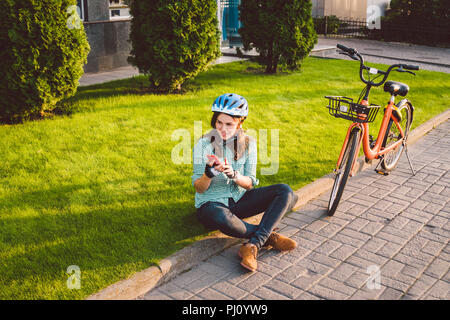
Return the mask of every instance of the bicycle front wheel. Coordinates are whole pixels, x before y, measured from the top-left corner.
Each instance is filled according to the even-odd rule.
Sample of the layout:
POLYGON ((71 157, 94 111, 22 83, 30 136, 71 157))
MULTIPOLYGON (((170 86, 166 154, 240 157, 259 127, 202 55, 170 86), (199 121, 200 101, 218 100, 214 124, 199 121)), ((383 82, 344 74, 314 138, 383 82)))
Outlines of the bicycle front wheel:
MULTIPOLYGON (((398 125, 393 121, 392 117, 389 121, 385 137, 383 143, 383 147, 388 147, 398 141, 407 138, 410 130, 412 119, 412 112, 411 107, 409 103, 406 103, 398 109, 398 115, 394 115, 398 121, 398 125), (398 127, 398 126, 402 129, 404 135, 403 137, 398 127)), ((401 145, 392 150, 385 154, 381 163, 382 168, 386 171, 390 171, 394 169, 397 165, 404 148, 405 144, 401 144, 401 145)))
POLYGON ((337 168, 334 184, 332 189, 328 206, 328 216, 333 216, 337 208, 343 193, 354 159, 357 155, 357 145, 359 140, 360 132, 357 128, 351 132, 348 143, 344 152, 343 158, 338 169, 337 168))

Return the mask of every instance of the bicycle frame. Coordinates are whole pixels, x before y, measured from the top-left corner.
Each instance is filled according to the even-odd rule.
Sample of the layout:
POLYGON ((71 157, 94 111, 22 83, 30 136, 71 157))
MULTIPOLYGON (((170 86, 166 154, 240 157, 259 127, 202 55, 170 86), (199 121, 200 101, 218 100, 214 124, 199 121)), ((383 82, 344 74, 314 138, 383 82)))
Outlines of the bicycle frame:
MULTIPOLYGON (((336 171, 339 168, 351 133, 356 126, 362 133, 357 145, 358 155, 362 142, 365 156, 369 160, 377 159, 386 153, 396 148, 404 141, 400 140, 388 147, 382 149, 383 139, 385 136, 390 118, 397 127, 403 137, 404 133, 395 116, 391 116, 394 109, 394 96, 392 96, 386 108, 382 122, 379 131, 376 142, 373 148, 370 147, 369 134, 369 123, 360 123, 354 122, 349 127, 337 162, 336 171)), ((355 158, 350 171, 350 176, 353 176, 353 170, 357 156, 355 158)), ((362 100, 360 104, 368 106, 369 102, 366 100, 362 100)))
MULTIPOLYGON (((362 133, 357 145, 357 149, 358 155, 362 143, 365 156, 369 160, 377 159, 381 157, 386 153, 396 148, 406 142, 403 138, 405 135, 397 119, 393 114, 393 110, 397 108, 394 104, 396 95, 392 95, 385 109, 384 115, 375 144, 371 147, 369 136, 369 122, 359 123, 355 122, 349 126, 337 163, 335 171, 339 170, 349 139, 351 133, 354 128, 358 128, 362 133), (402 139, 387 147, 382 147, 383 142, 389 122, 391 119, 398 129, 402 139)), ((369 95, 371 88, 381 86, 387 79, 391 71, 407 72, 416 75, 408 70, 419 70, 419 67, 405 64, 395 64, 390 66, 387 71, 383 71, 365 66, 363 57, 355 49, 344 46, 337 43, 337 48, 341 50, 341 53, 346 55, 353 59, 360 62, 360 68, 359 72, 360 78, 366 85, 364 96, 359 103, 362 105, 369 106, 369 95), (377 82, 370 78, 366 79, 363 74, 363 70, 368 70, 370 74, 379 74, 383 77, 381 81, 377 82)), ((350 169, 350 176, 352 176, 353 169, 357 158, 356 156, 350 169)), ((365 115, 360 116, 365 118, 365 115)))

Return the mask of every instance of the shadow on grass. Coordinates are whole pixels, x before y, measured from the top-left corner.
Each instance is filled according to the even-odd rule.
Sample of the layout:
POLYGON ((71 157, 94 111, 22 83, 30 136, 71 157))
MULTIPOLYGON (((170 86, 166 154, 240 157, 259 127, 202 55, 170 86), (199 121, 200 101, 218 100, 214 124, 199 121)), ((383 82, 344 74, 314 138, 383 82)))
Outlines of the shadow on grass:
MULTIPOLYGON (((119 190, 108 196, 115 200, 108 206, 109 198, 90 204, 88 198, 85 204, 75 203, 76 209, 71 209, 71 197, 86 189, 91 189, 93 194, 98 193, 100 198, 108 191, 108 185, 124 183, 137 180, 133 178, 99 184, 83 184, 64 186, 25 193, 11 197, 4 197, 0 199, 3 212, 27 212, 27 207, 35 210, 32 216, 2 215, 0 222, 0 239, 2 261, 0 271, 7 281, 28 281, 32 276, 44 279, 49 283, 56 281, 69 265, 78 265, 83 270, 99 271, 97 275, 91 277, 112 278, 107 284, 121 280, 124 266, 138 266, 136 271, 156 264, 160 260, 191 243, 193 238, 203 235, 207 232, 197 221, 193 202, 170 200, 171 194, 183 192, 181 186, 175 190, 160 190, 159 194, 140 192, 130 195, 121 194, 119 190), (113 270, 114 276, 103 274, 105 269, 113 270), (167 200, 160 195, 167 194, 167 200)), ((85 278, 87 281, 102 285, 93 279, 85 278)))

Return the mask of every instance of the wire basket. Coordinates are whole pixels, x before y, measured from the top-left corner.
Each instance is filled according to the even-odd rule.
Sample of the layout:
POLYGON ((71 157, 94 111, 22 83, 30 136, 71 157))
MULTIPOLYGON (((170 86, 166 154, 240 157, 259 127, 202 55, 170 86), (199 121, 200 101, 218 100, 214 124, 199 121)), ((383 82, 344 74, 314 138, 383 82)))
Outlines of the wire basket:
POLYGON ((354 103, 352 98, 345 97, 341 96, 326 96, 325 98, 329 99, 329 104, 327 107, 329 110, 330 115, 360 123, 368 123, 374 121, 379 110, 381 106, 375 105, 366 106, 356 103, 354 103))

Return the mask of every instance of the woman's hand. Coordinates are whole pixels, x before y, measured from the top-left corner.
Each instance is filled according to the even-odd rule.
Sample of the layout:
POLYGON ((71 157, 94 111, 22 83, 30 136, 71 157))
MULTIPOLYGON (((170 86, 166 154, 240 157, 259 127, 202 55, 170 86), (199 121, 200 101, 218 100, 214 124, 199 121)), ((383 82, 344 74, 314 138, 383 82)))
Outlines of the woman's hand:
POLYGON ((225 157, 225 161, 221 169, 224 174, 226 174, 227 177, 231 179, 235 178, 236 175, 235 171, 230 164, 229 165, 225 157))
POLYGON ((222 172, 227 175, 228 178, 233 178, 234 176, 234 171, 230 164, 225 164, 224 166, 223 164, 223 168, 222 172))

